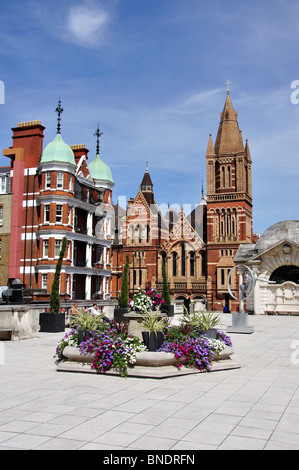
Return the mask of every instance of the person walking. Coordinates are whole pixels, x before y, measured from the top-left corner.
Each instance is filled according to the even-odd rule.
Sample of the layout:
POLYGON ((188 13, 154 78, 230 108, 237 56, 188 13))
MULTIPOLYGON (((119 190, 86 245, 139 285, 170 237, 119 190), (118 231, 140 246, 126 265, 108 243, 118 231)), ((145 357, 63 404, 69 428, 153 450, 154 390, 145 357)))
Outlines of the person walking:
POLYGON ((190 297, 187 293, 186 296, 184 299, 183 303, 188 313, 190 313, 190 304, 191 302, 190 297))

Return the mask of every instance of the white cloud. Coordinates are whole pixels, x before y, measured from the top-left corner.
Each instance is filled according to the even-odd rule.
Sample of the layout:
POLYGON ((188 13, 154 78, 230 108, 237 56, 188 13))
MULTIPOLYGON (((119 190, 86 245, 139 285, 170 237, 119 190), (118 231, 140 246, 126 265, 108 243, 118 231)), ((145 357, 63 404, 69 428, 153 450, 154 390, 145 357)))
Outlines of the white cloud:
POLYGON ((85 5, 81 6, 72 7, 69 13, 68 20, 68 31, 70 35, 69 38, 85 46, 95 46, 99 41, 103 41, 106 28, 110 21, 110 14, 105 9, 92 6, 85 5))

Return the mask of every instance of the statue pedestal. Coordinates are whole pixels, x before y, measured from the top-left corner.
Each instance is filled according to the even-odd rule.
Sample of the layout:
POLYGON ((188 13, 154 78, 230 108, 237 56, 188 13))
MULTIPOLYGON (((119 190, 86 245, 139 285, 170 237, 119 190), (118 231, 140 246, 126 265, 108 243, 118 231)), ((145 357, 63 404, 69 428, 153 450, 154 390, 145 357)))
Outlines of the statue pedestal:
POLYGON ((249 326, 248 323, 248 314, 246 313, 233 313, 232 316, 232 326, 227 327, 226 330, 227 333, 229 333, 250 334, 254 332, 254 327, 249 326))

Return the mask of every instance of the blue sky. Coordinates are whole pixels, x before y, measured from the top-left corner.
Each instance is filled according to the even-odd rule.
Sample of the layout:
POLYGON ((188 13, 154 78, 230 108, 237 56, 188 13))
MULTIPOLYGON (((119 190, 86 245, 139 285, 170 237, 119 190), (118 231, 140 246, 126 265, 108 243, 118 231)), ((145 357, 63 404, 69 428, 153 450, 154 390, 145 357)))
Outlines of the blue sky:
MULTIPOLYGON (((103 134, 101 141, 101 157, 110 166, 115 182, 114 203, 118 196, 133 197, 137 194, 148 160, 156 199, 159 204, 175 204, 193 208, 201 199, 201 182, 206 180, 205 156, 210 132, 215 142, 221 112, 226 98, 226 80, 231 81, 230 92, 244 140, 248 138, 253 164, 253 230, 260 233, 276 222, 289 219, 298 219, 299 143, 299 104, 291 103, 292 82, 299 79, 298 57, 299 5, 297 0, 254 0, 250 2, 229 0, 72 0, 56 1, 15 0, 0 3, 0 79, 5 85, 5 101, 0 106, 0 148, 8 148, 11 144, 11 127, 25 120, 41 120, 45 128, 44 146, 54 139, 56 131, 56 107, 59 96, 62 101, 62 136, 69 145, 85 143, 89 151, 89 161, 94 160, 96 145, 94 134, 98 123, 103 134)), ((7 159, 0 156, 0 165, 8 165, 7 159)))

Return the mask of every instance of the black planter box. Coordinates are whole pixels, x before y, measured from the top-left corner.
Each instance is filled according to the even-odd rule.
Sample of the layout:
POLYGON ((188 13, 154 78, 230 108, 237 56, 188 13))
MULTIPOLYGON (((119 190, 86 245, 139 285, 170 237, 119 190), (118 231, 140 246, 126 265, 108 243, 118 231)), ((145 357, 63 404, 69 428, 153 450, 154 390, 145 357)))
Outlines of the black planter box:
POLYGON ((200 330, 198 331, 199 335, 204 335, 208 337, 210 339, 217 339, 217 329, 211 328, 213 329, 205 330, 200 330))
POLYGON ((161 346, 164 341, 164 335, 161 331, 157 332, 152 332, 144 331, 146 332, 142 332, 143 341, 145 345, 149 351, 157 351, 161 346))
POLYGON ((128 309, 126 308, 115 308, 114 311, 114 319, 116 322, 117 323, 122 323, 120 322, 128 323, 129 319, 124 317, 124 314, 128 313, 128 309))
POLYGON ((174 305, 163 305, 160 307, 160 311, 163 313, 165 313, 169 316, 174 316, 174 305))
POLYGON ((90 335, 90 332, 86 330, 84 330, 80 328, 77 329, 78 334, 78 338, 79 346, 82 342, 86 341, 87 337, 91 336, 90 335))
POLYGON ((40 332, 51 332, 49 333, 64 332, 65 330, 65 313, 48 313, 44 312, 40 314, 39 322, 40 326, 40 332))

